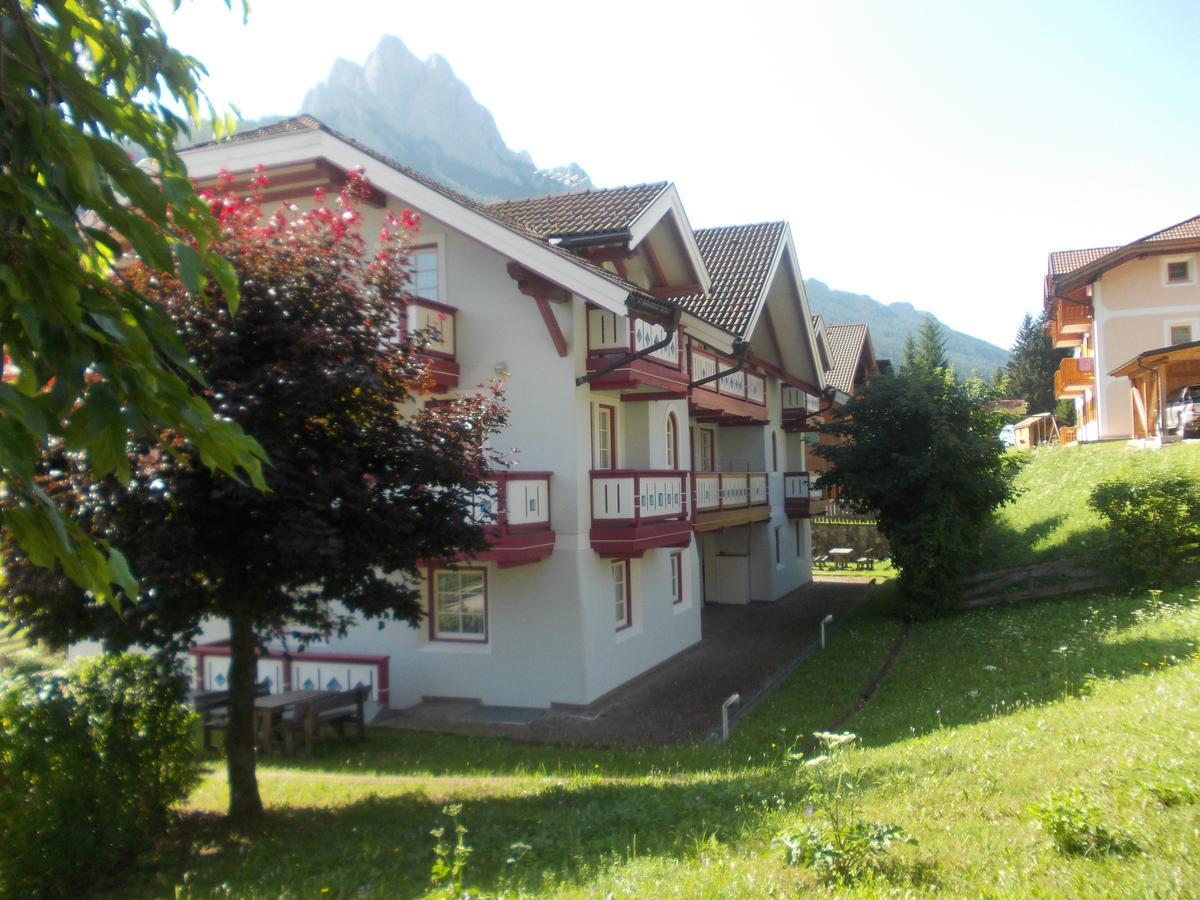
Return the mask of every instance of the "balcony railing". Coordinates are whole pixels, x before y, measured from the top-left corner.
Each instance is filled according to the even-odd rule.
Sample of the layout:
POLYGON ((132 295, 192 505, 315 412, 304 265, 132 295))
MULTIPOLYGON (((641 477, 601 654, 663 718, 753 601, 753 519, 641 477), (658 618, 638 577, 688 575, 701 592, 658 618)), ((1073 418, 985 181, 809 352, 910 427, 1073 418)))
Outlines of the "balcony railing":
MULTIPOLYGON (((611 364, 613 360, 655 345, 667 337, 667 329, 661 324, 634 317, 626 317, 598 308, 590 308, 587 317, 588 371, 595 371, 611 364)), ((592 380, 592 387, 604 389, 627 389, 645 386, 661 390, 685 392, 687 382, 682 361, 681 332, 678 328, 669 343, 644 357, 629 362, 592 380)))
POLYGON ((423 331, 427 337, 422 352, 428 360, 430 374, 437 388, 444 391, 458 386, 460 368, 456 360, 456 308, 447 305, 417 297, 408 300, 405 328, 409 332, 423 331))
POLYGON ((1052 302, 1052 315, 1049 321, 1051 341, 1056 348, 1066 348, 1076 346, 1082 343, 1084 335, 1091 329, 1092 315, 1090 308, 1082 304, 1057 299, 1052 302))
POLYGON ((550 490, 551 472, 499 472, 489 477, 475 496, 472 512, 472 520, 483 526, 491 548, 475 558, 494 561, 503 568, 537 561, 548 557, 553 551, 555 536, 550 527, 550 490))
POLYGON ((707 512, 769 505, 768 473, 726 473, 706 472, 694 474, 696 512, 698 516, 707 512))
POLYGON ((1057 399, 1064 399, 1078 396, 1095 384, 1094 365, 1094 357, 1066 357, 1061 362, 1059 368, 1055 374, 1055 395, 1057 399))
POLYGON ((820 398, 800 388, 785 384, 781 386, 781 405, 782 421, 785 427, 801 425, 805 422, 806 418, 817 413, 820 407, 820 398))
POLYGON ((688 500, 688 472, 676 470, 597 470, 591 472, 592 514, 591 540, 594 549, 605 556, 620 557, 640 556, 648 549, 656 547, 687 547, 691 540, 691 527, 688 500))
POLYGON ((785 472, 784 477, 784 501, 785 513, 791 518, 806 518, 822 514, 826 507, 823 489, 812 485, 813 477, 807 472, 785 472))

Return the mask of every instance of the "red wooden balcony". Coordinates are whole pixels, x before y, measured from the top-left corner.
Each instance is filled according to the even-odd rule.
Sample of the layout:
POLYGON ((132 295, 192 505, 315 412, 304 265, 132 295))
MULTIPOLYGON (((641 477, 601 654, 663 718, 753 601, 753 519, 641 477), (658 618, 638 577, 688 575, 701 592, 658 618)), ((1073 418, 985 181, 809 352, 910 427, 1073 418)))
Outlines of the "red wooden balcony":
POLYGON ((790 518, 809 518, 825 513, 827 504, 823 489, 813 486, 812 477, 809 472, 786 472, 784 476, 784 507, 786 515, 790 518))
POLYGON ((496 562, 501 569, 535 562, 549 557, 553 551, 556 536, 550 526, 550 472, 503 472, 494 474, 484 482, 484 488, 477 494, 473 519, 484 526, 490 549, 475 555, 475 559, 496 562))
POLYGON ((765 521, 770 518, 770 511, 767 473, 761 472, 750 473, 744 472, 730 473, 698 472, 693 474, 694 491, 695 527, 696 532, 718 531, 752 522, 765 521))
MULTIPOLYGON (((644 349, 661 341, 668 333, 663 325, 634 317, 621 316, 599 308, 589 308, 587 321, 588 345, 587 367, 589 372, 597 371, 626 355, 644 349)), ((639 388, 670 392, 683 396, 687 389, 687 372, 683 369, 682 330, 678 328, 672 342, 648 355, 628 362, 613 370, 597 377, 590 382, 593 390, 633 390, 639 388)))
POLYGON ((594 550, 603 556, 626 558, 641 557, 647 549, 667 547, 685 548, 691 543, 691 525, 687 503, 688 473, 675 470, 597 470, 591 472, 592 514, 591 543, 594 550))
POLYGON ((429 371, 437 391, 444 391, 458 387, 460 369, 456 359, 456 308, 422 298, 412 297, 408 302, 405 328, 409 333, 423 329, 428 336, 423 352, 429 362, 429 371))
MULTIPOLYGON (((689 413, 699 421, 726 424, 761 424, 770 420, 766 404, 766 382, 762 374, 744 368, 692 389, 689 398, 689 413)), ((734 361, 694 345, 689 348, 689 365, 692 381, 698 381, 734 367, 734 361)))
POLYGON ((1066 399, 1082 395, 1085 390, 1091 387, 1095 384, 1094 357, 1066 357, 1061 362, 1059 368, 1055 374, 1055 399, 1066 399))

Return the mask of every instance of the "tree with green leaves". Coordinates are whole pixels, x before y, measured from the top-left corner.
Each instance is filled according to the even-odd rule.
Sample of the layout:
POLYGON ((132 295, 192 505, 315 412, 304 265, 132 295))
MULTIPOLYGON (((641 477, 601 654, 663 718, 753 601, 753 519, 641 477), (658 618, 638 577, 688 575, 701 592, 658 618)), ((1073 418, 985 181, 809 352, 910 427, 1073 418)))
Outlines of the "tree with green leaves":
POLYGON ((1066 352, 1054 348, 1045 328, 1044 316, 1035 317, 1026 313, 1018 330, 1009 361, 1005 366, 1006 384, 1009 396, 1025 400, 1029 414, 1055 411, 1054 382, 1055 371, 1066 352))
POLYGON ((946 350, 946 336, 943 328, 933 316, 929 315, 925 319, 916 337, 910 334, 905 342, 901 368, 908 370, 922 370, 928 372, 942 371, 953 374, 946 350))
POLYGON ((836 436, 838 441, 814 449, 833 464, 820 483, 837 487, 841 496, 875 512, 898 569, 903 612, 908 618, 920 618, 955 607, 959 602, 961 577, 978 549, 978 537, 997 507, 1013 499, 1017 459, 1005 453, 998 437, 1003 417, 991 409, 992 391, 978 378, 957 382, 947 367, 937 364, 936 344, 923 338, 898 374, 885 374, 869 380, 860 396, 848 402, 823 430, 836 436))
POLYGON ((32 637, 58 646, 91 637, 116 650, 135 645, 161 648, 167 656, 184 653, 208 618, 226 619, 230 634, 230 724, 225 736, 232 817, 254 816, 262 811, 255 775, 254 710, 257 647, 268 638, 298 642, 344 634, 358 617, 416 623, 421 615, 418 566, 422 560, 446 560, 487 547, 475 510, 482 481, 493 460, 485 441, 506 420, 500 387, 422 406, 418 401, 430 382, 421 352, 427 334, 400 332, 405 317, 403 245, 412 221, 388 217, 377 254, 365 248, 357 203, 347 190, 332 209, 322 201, 306 213, 265 215, 257 202, 228 195, 209 198, 222 227, 214 246, 231 261, 243 297, 236 319, 215 300, 215 285, 200 295, 143 263, 130 266, 124 276, 165 314, 212 383, 208 397, 218 412, 257 436, 271 456, 269 493, 212 473, 199 451, 184 436, 163 430, 129 446, 129 479, 97 478, 77 453, 60 448, 43 459, 41 485, 85 531, 124 547, 140 576, 141 591, 120 609, 95 605, 66 579, 33 566, 11 541, 4 549, 8 578, 0 598, 0 614, 27 626, 32 637))
POLYGON ((35 564, 59 569, 99 601, 115 601, 120 591, 136 597, 139 589, 119 547, 102 534, 85 535, 38 485, 34 466, 41 448, 53 445, 84 460, 93 477, 131 477, 125 447, 129 436, 167 428, 187 441, 205 466, 262 486, 263 450, 234 423, 219 417, 195 389, 204 379, 161 307, 147 300, 126 273, 131 262, 182 284, 193 294, 236 307, 238 280, 216 251, 217 222, 197 195, 173 146, 186 124, 176 108, 196 119, 200 111, 199 63, 171 48, 147 4, 121 0, 0 0, 0 330, 6 374, 0 386, 0 473, 5 495, 0 522, 35 564), (128 148, 139 147, 148 163, 135 165, 128 148), (210 280, 220 286, 220 299, 207 287, 210 280))

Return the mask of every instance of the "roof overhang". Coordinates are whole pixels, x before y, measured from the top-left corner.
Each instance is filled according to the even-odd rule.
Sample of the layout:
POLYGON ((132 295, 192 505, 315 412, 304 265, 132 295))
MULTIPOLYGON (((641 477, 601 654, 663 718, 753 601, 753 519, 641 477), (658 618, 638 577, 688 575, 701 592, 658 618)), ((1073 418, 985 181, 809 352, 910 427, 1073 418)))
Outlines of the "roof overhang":
POLYGON ((625 315, 629 290, 576 263, 566 255, 531 237, 527 237, 499 223, 480 212, 410 177, 360 149, 323 130, 314 129, 309 131, 271 135, 200 146, 180 152, 191 178, 201 180, 216 177, 222 169, 251 169, 260 164, 269 169, 315 158, 323 159, 345 171, 363 169, 373 186, 430 216, 500 254, 526 267, 562 288, 610 311, 625 315))
POLYGON ((672 214, 684 252, 695 274, 697 283, 701 285, 704 293, 711 291, 711 280, 678 193, 674 184, 667 184, 654 200, 641 211, 628 230, 628 247, 632 250, 637 248, 650 232, 668 213, 672 214))
POLYGON ((1110 377, 1122 377, 1131 376, 1139 370, 1153 369, 1169 363, 1200 359, 1200 340, 1181 344, 1149 350, 1138 355, 1109 372, 1110 377))
POLYGON ((1192 237, 1168 241, 1136 242, 1122 247, 1090 263, 1062 276, 1050 276, 1050 297, 1072 298, 1062 296, 1071 293, 1093 282, 1107 271, 1133 259, 1149 256, 1167 255, 1185 252, 1194 252, 1200 250, 1200 240, 1192 237))

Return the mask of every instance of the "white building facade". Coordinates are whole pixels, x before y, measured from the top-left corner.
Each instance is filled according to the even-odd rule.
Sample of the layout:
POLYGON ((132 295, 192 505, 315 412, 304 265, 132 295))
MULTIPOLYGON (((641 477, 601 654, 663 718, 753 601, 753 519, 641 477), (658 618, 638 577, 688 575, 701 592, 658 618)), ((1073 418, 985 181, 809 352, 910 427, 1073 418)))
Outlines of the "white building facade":
MULTIPOLYGON (((262 163, 272 186, 268 198, 304 204, 316 186, 337 188, 348 171, 361 167, 377 193, 362 233, 373 234, 385 208, 413 210, 422 222, 412 250, 410 325, 438 324, 442 338, 428 346, 441 398, 505 374, 509 423, 494 446, 519 450, 480 503, 493 549, 475 559, 426 567, 422 577, 426 617, 419 626, 362 624, 345 638, 289 656, 277 652, 260 660, 260 675, 275 688, 369 686, 374 700, 399 709, 429 698, 460 698, 507 706, 586 705, 700 640, 702 604, 778 600, 812 579, 803 428, 824 386, 794 247, 786 223, 692 231, 673 185, 659 184, 480 205, 372 152, 310 118, 303 117, 184 152, 190 173, 203 184, 224 168, 240 178, 262 163)), ((199 687, 222 687, 228 660, 221 623, 213 623, 193 653, 199 687)))

